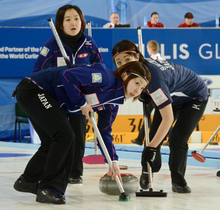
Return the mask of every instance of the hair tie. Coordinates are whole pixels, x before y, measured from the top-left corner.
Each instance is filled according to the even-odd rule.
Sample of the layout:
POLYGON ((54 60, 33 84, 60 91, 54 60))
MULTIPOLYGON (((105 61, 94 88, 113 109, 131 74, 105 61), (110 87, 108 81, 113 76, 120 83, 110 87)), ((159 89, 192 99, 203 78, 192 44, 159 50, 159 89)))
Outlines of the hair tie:
POLYGON ((140 75, 136 73, 131 72, 133 73, 130 72, 127 72, 127 75, 132 75, 143 78, 147 83, 148 86, 149 82, 146 77, 140 75))

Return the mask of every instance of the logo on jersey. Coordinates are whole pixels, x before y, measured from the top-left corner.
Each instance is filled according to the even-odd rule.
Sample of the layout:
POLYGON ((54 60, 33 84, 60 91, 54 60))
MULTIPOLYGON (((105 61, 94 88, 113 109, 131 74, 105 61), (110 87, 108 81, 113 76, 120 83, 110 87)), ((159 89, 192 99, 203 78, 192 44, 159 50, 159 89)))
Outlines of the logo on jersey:
POLYGON ((66 66, 66 63, 64 58, 62 57, 57 57, 57 67, 66 66))
POLYGON ((158 89, 152 93, 150 94, 153 100, 157 106, 158 106, 164 103, 168 100, 168 98, 162 90, 160 87, 159 89, 158 89))
POLYGON ((93 94, 85 94, 85 96, 87 103, 91 106, 97 105, 100 104, 98 97, 96 93, 91 93, 93 94))
POLYGON ((40 54, 45 57, 46 57, 50 50, 46 47, 44 46, 41 51, 40 54))
POLYGON ((102 81, 102 74, 100 73, 92 73, 92 83, 101 83, 102 81))
MULTIPOLYGON (((67 65, 65 59, 62 57, 57 57, 57 67, 66 66, 67 65)), ((70 60, 69 56, 67 56, 69 61, 70 61, 70 60)))
POLYGON ((85 43, 85 45, 91 46, 92 45, 91 40, 86 40, 85 43))
POLYGON ((88 55, 88 53, 83 53, 81 54, 80 54, 76 57, 81 58, 86 58, 88 55))

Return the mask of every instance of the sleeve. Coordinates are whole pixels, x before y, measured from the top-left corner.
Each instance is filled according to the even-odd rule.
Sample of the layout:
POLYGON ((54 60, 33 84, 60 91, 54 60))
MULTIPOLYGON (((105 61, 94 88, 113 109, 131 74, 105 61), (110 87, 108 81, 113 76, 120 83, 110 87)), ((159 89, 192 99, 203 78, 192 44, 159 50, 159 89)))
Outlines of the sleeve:
POLYGON ((43 46, 41 49, 40 53, 35 63, 33 70, 33 72, 37 72, 41 70, 53 67, 57 66, 56 65, 55 61, 54 63, 53 50, 54 52, 53 47, 54 43, 52 42, 52 38, 50 38, 43 46))
POLYGON ((105 23, 107 24, 103 25, 103 28, 112 28, 111 25, 111 23, 105 23))
POLYGON ((68 98, 71 102, 71 103, 77 105, 75 106, 79 108, 82 106, 86 103, 86 100, 84 95, 81 91, 80 87, 83 85, 88 85, 101 87, 107 85, 109 81, 108 71, 103 63, 93 63, 95 64, 85 66, 83 67, 75 67, 70 69, 64 70, 61 74, 61 80, 68 98))
POLYGON ((184 28, 187 27, 189 27, 184 23, 181 24, 177 27, 182 28, 184 27, 184 28))
POLYGON ((92 50, 90 59, 90 63, 95 63, 95 62, 99 63, 103 62, 102 56, 98 49, 98 48, 94 40, 91 38, 92 42, 92 50))
POLYGON ((147 25, 149 28, 152 27, 150 20, 149 22, 148 20, 147 25))
MULTIPOLYGON (((105 144, 109 154, 112 161, 118 161, 118 156, 115 149, 113 142, 113 138, 111 134, 112 130, 112 125, 115 119, 118 112, 118 105, 107 105, 104 110, 98 112, 98 127, 101 135, 105 144)), ((99 143, 98 142, 98 147, 99 147, 101 151, 103 156, 106 157, 105 156, 101 147, 99 143)), ((107 162, 107 159, 105 158, 105 162, 107 162)))
POLYGON ((160 109, 164 108, 166 106, 171 103, 172 103, 172 100, 169 89, 165 81, 164 76, 162 72, 159 67, 155 67, 151 72, 151 81, 148 86, 149 94, 151 97, 156 106, 160 109))

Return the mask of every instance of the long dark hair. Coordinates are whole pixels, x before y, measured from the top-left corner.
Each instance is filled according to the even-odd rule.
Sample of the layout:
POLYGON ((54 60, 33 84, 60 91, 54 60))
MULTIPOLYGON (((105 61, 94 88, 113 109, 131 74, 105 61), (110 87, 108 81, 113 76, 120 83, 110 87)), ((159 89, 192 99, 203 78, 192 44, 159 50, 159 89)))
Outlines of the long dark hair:
MULTIPOLYGON (((149 70, 145 64, 141 62, 137 61, 132 61, 123 65, 117 69, 113 72, 116 78, 122 78, 122 74, 125 72, 129 75, 125 81, 123 81, 124 87, 126 92, 128 84, 130 80, 135 78, 139 76, 146 80, 147 84, 149 83, 151 79, 151 75, 149 70)), ((135 100, 139 97, 135 97, 134 100, 135 100)))
POLYGON ((136 45, 132 42, 129 40, 123 40, 119 42, 114 46, 114 47, 112 51, 112 57, 114 58, 115 55, 120 53, 124 53, 122 52, 126 51, 126 53, 137 58, 138 53, 139 55, 139 61, 143 63, 144 63, 145 60, 143 56, 136 45))
POLYGON ((61 30, 63 33, 63 26, 64 16, 67 10, 74 9, 78 14, 80 18, 81 22, 81 32, 83 33, 85 32, 86 24, 84 17, 84 16, 81 10, 78 6, 74 5, 66 4, 68 5, 65 5, 59 8, 56 14, 56 18, 55 25, 56 29, 58 32, 58 34, 61 30))

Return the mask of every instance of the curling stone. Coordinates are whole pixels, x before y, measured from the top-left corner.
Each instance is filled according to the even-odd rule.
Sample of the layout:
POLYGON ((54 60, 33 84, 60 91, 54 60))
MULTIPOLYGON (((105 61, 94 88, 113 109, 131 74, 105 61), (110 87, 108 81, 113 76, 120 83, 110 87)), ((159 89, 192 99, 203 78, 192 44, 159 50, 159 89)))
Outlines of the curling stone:
MULTIPOLYGON (((119 190, 118 186, 115 180, 112 179, 112 177, 106 175, 100 178, 99 183, 99 187, 100 191, 106 194, 111 195, 119 195, 121 194, 119 190)), ((138 182, 138 178, 131 174, 121 174, 121 176, 123 184, 124 191, 128 194, 130 194, 134 193, 138 190, 139 186, 138 182)))

